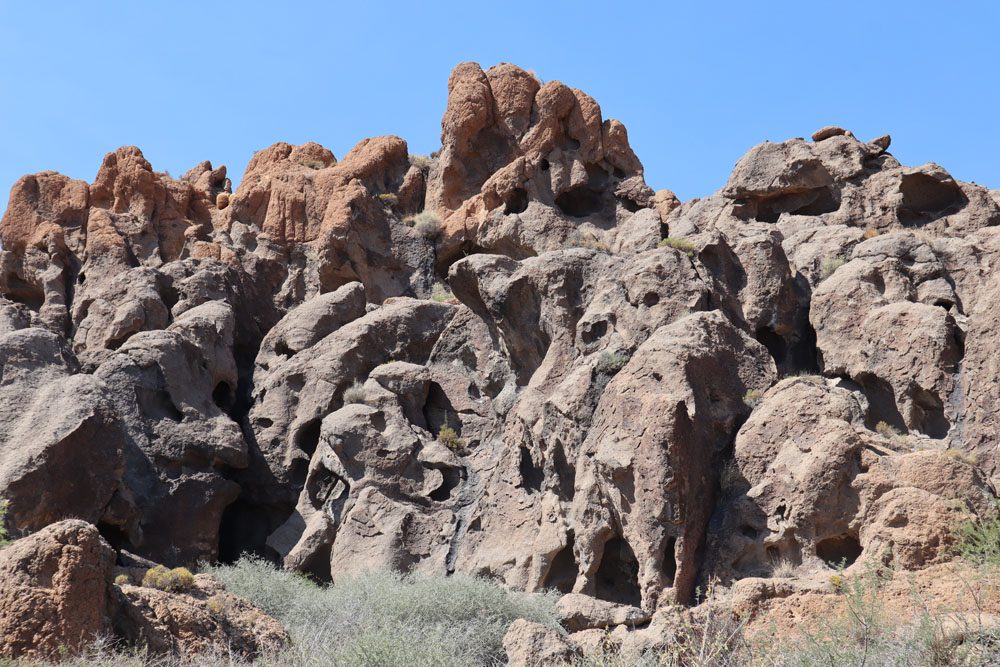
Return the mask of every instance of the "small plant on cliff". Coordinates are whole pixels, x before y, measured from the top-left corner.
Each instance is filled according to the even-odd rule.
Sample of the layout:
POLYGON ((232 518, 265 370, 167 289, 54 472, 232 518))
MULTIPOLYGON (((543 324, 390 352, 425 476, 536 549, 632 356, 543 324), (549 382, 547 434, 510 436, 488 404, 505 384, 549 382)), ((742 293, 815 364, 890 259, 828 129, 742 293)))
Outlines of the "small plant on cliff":
POLYGON ((696 249, 693 243, 684 239, 668 237, 663 239, 659 242, 658 247, 669 247, 687 254, 689 257, 694 258, 696 254, 696 249))
POLYGON ((594 250, 608 254, 610 254, 611 250, 607 243, 601 240, 592 232, 582 232, 579 230, 575 230, 567 239, 567 246, 572 247, 580 247, 594 250))
POLYGON ((351 404, 365 404, 367 400, 367 394, 362 383, 356 380, 352 385, 345 390, 343 394, 343 401, 344 405, 351 404))
POLYGON ((437 437, 438 441, 452 451, 458 451, 464 448, 465 442, 458 434, 456 430, 446 423, 439 430, 437 437))
POLYGON ((623 353, 606 351, 601 353, 595 366, 595 370, 598 374, 610 377, 618 373, 628 362, 630 357, 623 353))
POLYGON ((751 389, 746 392, 743 397, 744 403, 752 410, 756 408, 760 403, 763 396, 763 391, 756 389, 751 389))
POLYGON ((845 264, 848 260, 842 255, 831 256, 823 259, 820 265, 820 281, 826 280, 828 278, 839 268, 845 264))
POLYGON ((6 517, 9 505, 8 501, 4 499, 0 499, 0 547, 4 546, 10 543, 9 534, 6 527, 6 517))
POLYGON ((892 439, 900 437, 903 435, 901 431, 895 427, 884 421, 879 421, 876 425, 875 429, 878 434, 884 437, 892 439))
POLYGON ((425 155, 415 154, 411 154, 409 157, 409 161, 411 165, 421 170, 427 170, 430 166, 431 161, 429 157, 425 155))
POLYGON ((165 591, 176 592, 187 590, 194 585, 194 576, 187 568, 181 567, 169 569, 162 565, 158 565, 146 571, 141 584, 145 587, 153 588, 165 591))
POLYGON ((879 231, 871 227, 867 227, 864 232, 863 237, 866 240, 868 240, 879 236, 879 231))
POLYGON ((398 201, 397 195, 390 193, 382 193, 378 195, 379 202, 386 206, 392 207, 396 205, 398 201))
POLYGON ((963 523, 957 529, 957 543, 955 547, 955 552, 964 559, 982 567, 995 568, 1000 567, 1000 504, 994 504, 990 511, 974 520, 963 523))
POLYGON ((447 303, 453 301, 455 298, 453 293, 449 290, 447 286, 440 282, 435 282, 432 288, 431 300, 440 303, 447 303))
POLYGON ((428 211, 424 211, 404 220, 404 223, 414 228, 416 232, 426 239, 433 241, 439 237, 442 225, 441 220, 435 213, 428 211))
POLYGON ((128 575, 124 574, 119 574, 121 575, 116 576, 113 583, 117 586, 122 586, 130 583, 130 579, 128 575))

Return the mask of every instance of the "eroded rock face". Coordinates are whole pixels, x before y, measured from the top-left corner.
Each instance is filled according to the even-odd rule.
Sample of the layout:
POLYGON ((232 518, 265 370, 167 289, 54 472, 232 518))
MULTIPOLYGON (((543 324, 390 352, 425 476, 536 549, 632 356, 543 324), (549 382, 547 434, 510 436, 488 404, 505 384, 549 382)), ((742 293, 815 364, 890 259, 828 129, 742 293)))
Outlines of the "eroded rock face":
MULTIPOLYGON (((606 118, 587 94, 505 63, 486 70, 467 62, 452 73, 439 153, 421 159, 393 135, 362 140, 340 162, 320 144, 276 144, 255 154, 235 193, 223 168, 204 161, 179 179, 155 171, 134 146, 109 153, 92 185, 47 172, 19 180, 0 226, 0 474, 11 532, 22 534, 72 516, 93 524, 114 549, 174 565, 253 552, 320 579, 338 580, 366 569, 481 573, 519 590, 561 590, 581 643, 601 626, 651 622, 644 631, 619 631, 621 642, 671 641, 656 619, 712 578, 757 599, 797 591, 841 563, 921 570, 947 559, 956 524, 985 511, 995 495, 1000 367, 993 352, 1000 318, 995 292, 1000 196, 955 180, 940 166, 903 167, 889 152, 888 136, 864 143, 842 128, 822 128, 812 139, 758 145, 739 161, 725 187, 707 198, 681 203, 670 191, 649 189, 622 124, 606 118)), ((176 626, 193 636, 227 627, 203 609, 211 584, 185 599, 124 589, 133 640, 176 626)), ((564 650, 561 638, 526 626, 510 637, 514 654, 564 650)), ((171 634, 161 649, 180 652, 188 641, 171 634)))

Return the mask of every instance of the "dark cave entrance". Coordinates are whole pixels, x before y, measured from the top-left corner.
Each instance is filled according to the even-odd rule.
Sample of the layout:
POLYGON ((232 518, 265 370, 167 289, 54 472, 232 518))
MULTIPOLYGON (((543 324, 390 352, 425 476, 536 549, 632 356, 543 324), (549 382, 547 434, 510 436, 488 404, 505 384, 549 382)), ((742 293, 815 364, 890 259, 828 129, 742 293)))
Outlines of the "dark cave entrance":
POLYGON ((641 593, 638 582, 639 564, 632 549, 625 540, 619 537, 615 537, 605 544, 603 556, 596 575, 596 597, 607 601, 634 606, 639 606, 641 602, 641 593))
POLYGON ((816 545, 816 555, 831 567, 849 566, 856 562, 862 552, 862 548, 857 538, 847 534, 821 540, 816 545))
POLYGON ((567 536, 567 544, 556 555, 553 559, 543 582, 543 588, 550 589, 555 589, 564 594, 572 592, 578 573, 578 566, 574 553, 574 537, 571 530, 567 536))

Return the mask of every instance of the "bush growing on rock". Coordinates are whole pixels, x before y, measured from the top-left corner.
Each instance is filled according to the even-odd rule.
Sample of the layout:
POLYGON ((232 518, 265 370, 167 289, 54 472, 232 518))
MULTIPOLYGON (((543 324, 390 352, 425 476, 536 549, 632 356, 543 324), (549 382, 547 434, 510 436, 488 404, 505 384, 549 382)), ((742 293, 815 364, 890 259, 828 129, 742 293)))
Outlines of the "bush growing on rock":
POLYGON ((172 592, 177 592, 189 589, 194 583, 194 575, 186 567, 180 567, 169 569, 162 565, 158 565, 146 571, 143 577, 142 586, 172 592))
POLYGON ((345 405, 350 404, 364 404, 367 400, 367 393, 362 383, 356 380, 352 385, 345 390, 343 394, 343 402, 345 405))
POLYGON ((398 201, 397 195, 390 193, 382 193, 378 195, 379 201, 384 205, 391 207, 395 206, 398 201))
POLYGON ((848 261, 844 256, 838 255, 831 257, 827 257, 822 260, 820 267, 820 281, 824 280, 830 277, 835 271, 846 263, 848 261))
POLYGON ((441 303, 451 302, 455 299, 454 294, 450 291, 446 285, 440 282, 435 282, 432 289, 431 299, 436 302, 441 303))
POLYGON ((599 357, 595 367, 597 373, 608 377, 613 376, 619 372, 629 362, 630 356, 620 352, 614 352, 604 351, 599 357))
POLYGON ((442 223, 440 217, 432 211, 424 211, 405 220, 406 224, 414 228, 417 233, 426 239, 432 241, 437 239, 440 234, 442 223))
POLYGON ((660 247, 669 247, 685 253, 692 258, 696 256, 696 249, 693 243, 684 239, 681 239, 668 237, 661 240, 658 245, 660 247))
POLYGON ((464 439, 460 438, 456 430, 449 425, 445 424, 439 430, 437 438, 439 442, 454 451, 461 450, 465 445, 464 439))

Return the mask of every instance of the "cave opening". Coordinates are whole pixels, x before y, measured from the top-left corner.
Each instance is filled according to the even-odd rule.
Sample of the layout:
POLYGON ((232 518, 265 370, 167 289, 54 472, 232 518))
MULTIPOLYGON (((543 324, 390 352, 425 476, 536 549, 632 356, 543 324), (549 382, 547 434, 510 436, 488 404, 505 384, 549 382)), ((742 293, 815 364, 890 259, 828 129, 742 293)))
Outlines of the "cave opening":
POLYGON ((634 553, 627 541, 619 537, 615 537, 605 544, 602 558, 596 574, 596 597, 607 601, 634 606, 641 605, 641 592, 638 581, 639 565, 634 553))
POLYGON ((676 537, 671 537, 667 539, 664 551, 662 570, 665 576, 667 586, 673 586, 676 576, 677 569, 676 554, 676 537))
POLYGON ((862 552, 862 548, 857 538, 849 534, 844 534, 822 540, 816 544, 816 555, 831 567, 847 567, 855 563, 862 552))
POLYGON ((574 553, 574 534, 570 530, 567 535, 567 543, 555 556, 552 560, 548 571, 543 581, 543 588, 557 590, 564 594, 572 592, 578 573, 578 565, 574 553))
POLYGON ((515 188, 508 196, 505 202, 504 214, 511 214, 522 213, 527 209, 529 201, 527 191, 523 188, 515 188))
POLYGON ((523 485, 524 490, 537 492, 541 490, 542 485, 544 481, 544 471, 541 466, 536 465, 528 448, 522 446, 520 449, 519 470, 523 485))

